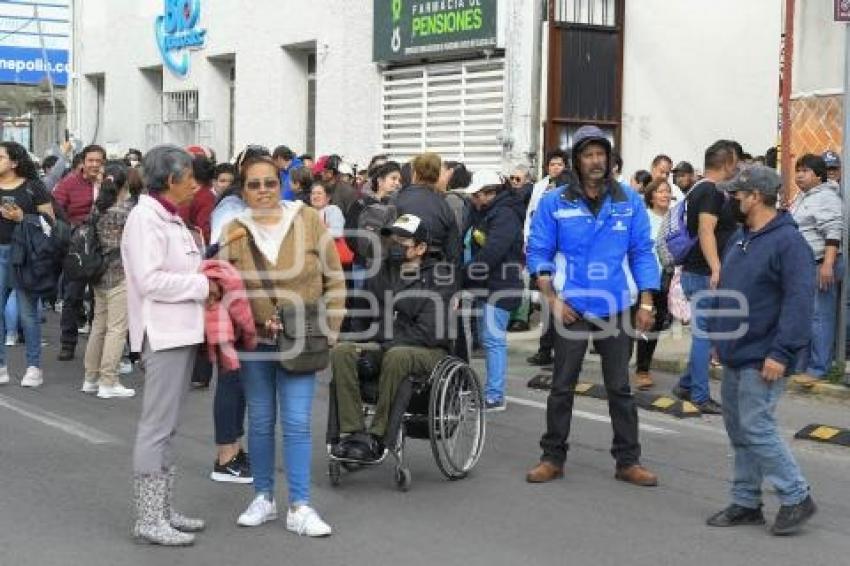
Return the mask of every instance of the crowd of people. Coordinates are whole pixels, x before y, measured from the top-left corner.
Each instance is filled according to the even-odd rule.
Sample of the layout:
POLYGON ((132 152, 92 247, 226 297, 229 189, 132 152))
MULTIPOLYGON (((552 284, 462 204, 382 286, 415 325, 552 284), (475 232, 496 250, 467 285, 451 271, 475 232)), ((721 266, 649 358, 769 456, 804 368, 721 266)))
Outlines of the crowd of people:
POLYGON ((554 150, 545 155, 544 177, 535 183, 531 169, 520 164, 506 175, 423 153, 402 164, 379 154, 358 171, 338 155, 299 156, 288 147, 247 146, 232 162, 218 162, 209 147, 163 145, 114 160, 95 144, 74 155, 68 143, 38 169, 22 145, 0 143, 0 300, 7 316, 0 318, 0 385, 10 381, 5 349, 18 343, 17 326, 23 330, 27 366, 21 386, 41 386, 41 310, 61 304, 59 361, 74 360, 80 333, 88 333, 81 391, 108 400, 135 396, 119 379, 138 361, 144 372, 144 395, 133 457, 136 537, 162 545, 190 545, 205 522, 178 513, 172 506, 176 470, 173 440, 188 390, 215 385, 213 481, 254 484, 255 496, 236 522, 249 528, 275 519, 275 429, 280 420, 287 487, 286 529, 306 536, 328 536, 332 530, 311 505, 311 415, 316 373, 330 366, 341 435, 331 454, 351 461, 376 462, 386 453, 390 411, 401 381, 411 375, 428 375, 447 354, 467 360, 479 349, 485 358, 484 401, 487 412, 505 411, 508 362, 507 332, 529 330, 537 308, 542 326, 538 352, 527 360, 530 365, 554 365, 539 463, 527 473, 527 482, 544 483, 563 476, 575 389, 589 343, 599 353, 612 420, 617 479, 641 486, 658 485, 657 475, 641 465, 637 410, 631 388, 653 389, 652 360, 659 340, 676 318, 693 329, 689 364, 673 392, 706 414, 723 414, 736 457, 732 504, 708 521, 717 527, 761 522, 761 482, 771 479, 783 503, 773 533, 794 533, 815 510, 805 479, 778 433, 774 411, 788 375, 808 386, 827 376, 832 364, 838 286, 845 270, 841 244, 845 227, 837 154, 803 155, 796 162, 796 193, 782 191, 773 153, 752 159, 735 141, 721 140, 707 148, 701 169, 661 154, 626 183, 622 160, 601 130, 585 126, 576 133, 571 151, 554 150), (359 380, 365 367, 378 376, 378 398, 373 417, 365 420, 359 380), (725 367, 720 403, 710 397, 708 375, 712 363, 725 367), (719 319, 711 313, 734 298, 740 314, 719 319), (734 323, 749 330, 717 338, 734 323))

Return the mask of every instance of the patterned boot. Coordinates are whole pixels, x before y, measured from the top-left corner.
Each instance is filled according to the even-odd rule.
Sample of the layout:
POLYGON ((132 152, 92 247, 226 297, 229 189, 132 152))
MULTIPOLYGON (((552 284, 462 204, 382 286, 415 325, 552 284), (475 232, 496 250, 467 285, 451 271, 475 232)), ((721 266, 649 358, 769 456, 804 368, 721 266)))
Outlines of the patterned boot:
POLYGON ((187 533, 199 532, 205 529, 205 521, 201 519, 187 517, 177 512, 173 507, 173 501, 174 485, 176 477, 176 467, 172 466, 168 469, 167 476, 167 487, 164 510, 166 519, 174 529, 187 533))
POLYGON ((134 490, 137 518, 133 531, 133 535, 138 542, 145 542, 167 546, 186 546, 194 543, 194 535, 183 533, 170 526, 164 515, 165 504, 168 487, 168 479, 166 474, 134 474, 134 490))

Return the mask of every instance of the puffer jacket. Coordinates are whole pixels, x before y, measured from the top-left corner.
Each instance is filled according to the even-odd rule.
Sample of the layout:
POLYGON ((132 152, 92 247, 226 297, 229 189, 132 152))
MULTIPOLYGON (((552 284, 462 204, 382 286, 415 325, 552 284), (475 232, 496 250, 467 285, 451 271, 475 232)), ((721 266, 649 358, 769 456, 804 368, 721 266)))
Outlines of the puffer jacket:
POLYGON ((443 195, 428 187, 420 185, 412 185, 401 189, 394 194, 393 201, 397 209, 398 215, 410 214, 420 217, 429 226, 432 247, 439 250, 444 260, 455 265, 459 265, 462 247, 460 228, 457 224, 455 214, 443 195))
POLYGON ((844 226, 842 201, 828 181, 807 191, 801 191, 792 203, 793 217, 802 235, 813 251, 816 261, 823 260, 826 240, 842 241, 844 226))
POLYGON ((517 308, 521 302, 524 285, 522 277, 523 267, 523 237, 522 230, 525 214, 523 195, 511 190, 501 190, 488 208, 481 210, 473 210, 471 214, 472 246, 472 262, 464 267, 464 288, 472 290, 482 289, 487 292, 488 299, 497 293, 495 300, 491 302, 499 308, 511 311, 517 308))

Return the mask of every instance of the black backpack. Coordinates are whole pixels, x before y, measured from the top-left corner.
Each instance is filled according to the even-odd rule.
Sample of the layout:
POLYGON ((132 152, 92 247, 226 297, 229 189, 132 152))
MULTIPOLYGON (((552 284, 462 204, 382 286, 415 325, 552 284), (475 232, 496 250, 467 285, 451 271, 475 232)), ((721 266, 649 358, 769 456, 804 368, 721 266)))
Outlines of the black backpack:
POLYGON ((67 255, 63 263, 63 270, 65 275, 69 280, 95 284, 101 280, 108 267, 108 261, 97 233, 98 215, 92 215, 90 219, 75 228, 71 235, 67 255))
MULTIPOLYGON (((366 206, 360 213, 357 220, 357 229, 364 230, 374 233, 376 237, 381 238, 381 229, 391 226, 396 219, 398 215, 396 207, 391 204, 377 203, 373 203, 366 206)), ((370 260, 374 259, 377 254, 372 248, 373 238, 359 237, 356 240, 356 248, 355 250, 359 257, 370 260)))

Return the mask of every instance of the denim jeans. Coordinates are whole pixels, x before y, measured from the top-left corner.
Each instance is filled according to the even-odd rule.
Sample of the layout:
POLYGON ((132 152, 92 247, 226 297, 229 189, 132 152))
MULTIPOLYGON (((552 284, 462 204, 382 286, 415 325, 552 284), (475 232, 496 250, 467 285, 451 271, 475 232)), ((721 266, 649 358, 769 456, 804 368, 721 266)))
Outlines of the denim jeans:
MULTIPOLYGON (((40 367, 41 353, 41 325, 36 305, 36 299, 24 290, 10 288, 11 279, 9 260, 11 245, 0 245, 0 305, 4 311, 6 303, 11 293, 15 292, 26 344, 26 363, 28 367, 40 367)), ((5 324, 4 316, 0 316, 0 334, 3 338, 0 342, 0 367, 6 367, 5 324)))
POLYGON ((698 300, 694 299, 696 294, 708 290, 710 280, 708 276, 683 271, 681 275, 681 283, 683 291, 690 302, 692 314, 691 326, 692 332, 692 339, 688 365, 685 374, 680 377, 679 386, 690 393, 693 402, 699 404, 706 402, 710 398, 709 379, 709 372, 711 344, 707 335, 708 329, 708 319, 706 311, 712 306, 713 299, 704 295, 698 300))
POLYGON ((488 401, 502 401, 505 395, 506 377, 508 361, 506 332, 511 312, 485 302, 482 309, 482 317, 479 328, 481 345, 485 353, 486 374, 485 397, 488 401))
MULTIPOLYGON (((835 264, 834 272, 837 282, 825 291, 818 289, 815 294, 814 301, 814 310, 812 320, 812 337, 808 357, 806 373, 814 377, 823 378, 830 371, 833 361, 836 323, 838 304, 838 284, 844 276, 844 262, 840 255, 835 264)), ((821 267, 817 264, 816 269, 821 267)))
POLYGON ((7 300, 4 312, 5 328, 5 336, 2 338, 14 336, 17 341, 18 337, 19 319, 19 314, 17 304, 17 298, 16 293, 10 293, 7 300))
POLYGON ((242 378, 240 371, 226 372, 220 369, 216 381, 213 412, 215 443, 220 446, 236 443, 244 434, 244 422, 246 410, 246 402, 242 378))
MULTIPOLYGON (((311 415, 315 384, 315 374, 289 375, 275 359, 264 360, 243 360, 241 371, 249 417, 248 443, 250 452, 255 492, 272 498, 274 493, 275 427, 279 411, 283 437, 283 461, 289 489, 288 501, 291 506, 308 504, 310 499, 311 453, 311 415)), ((261 344, 256 351, 272 358, 277 350, 275 346, 261 344)))
POLYGON ((782 505, 793 505, 801 502, 807 496, 809 487, 786 443, 781 438, 775 415, 776 408, 786 386, 786 377, 771 383, 764 380, 759 370, 754 368, 737 369, 725 368, 721 389, 721 398, 725 426, 734 451, 734 476, 731 491, 732 502, 741 506, 753 509, 758 508, 762 501, 761 485, 765 479, 775 487, 782 505))

